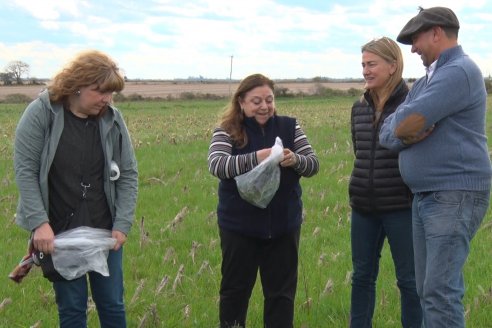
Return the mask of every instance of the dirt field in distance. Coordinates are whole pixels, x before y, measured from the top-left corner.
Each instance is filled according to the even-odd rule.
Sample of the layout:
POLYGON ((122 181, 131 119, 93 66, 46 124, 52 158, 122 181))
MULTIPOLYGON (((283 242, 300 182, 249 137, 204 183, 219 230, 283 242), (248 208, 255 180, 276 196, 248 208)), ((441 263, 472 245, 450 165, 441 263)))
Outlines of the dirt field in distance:
MULTIPOLYGON (((194 93, 211 94, 221 96, 229 96, 237 89, 238 82, 228 83, 224 83, 206 82, 202 83, 194 82, 173 82, 127 82, 122 93, 126 96, 134 94, 138 94, 144 97, 158 97, 162 98, 173 97, 179 97, 180 94, 185 92, 194 93)), ((327 88, 345 90, 353 88, 362 90, 364 83, 349 82, 345 83, 332 82, 328 83, 302 82, 276 82, 276 88, 286 88, 292 93, 297 93, 302 92, 306 94, 311 94, 316 90, 316 86, 320 84, 327 88)), ((26 85, 22 86, 0 86, 0 101, 10 94, 24 94, 32 99, 36 98, 39 92, 46 87, 43 85, 26 85)))

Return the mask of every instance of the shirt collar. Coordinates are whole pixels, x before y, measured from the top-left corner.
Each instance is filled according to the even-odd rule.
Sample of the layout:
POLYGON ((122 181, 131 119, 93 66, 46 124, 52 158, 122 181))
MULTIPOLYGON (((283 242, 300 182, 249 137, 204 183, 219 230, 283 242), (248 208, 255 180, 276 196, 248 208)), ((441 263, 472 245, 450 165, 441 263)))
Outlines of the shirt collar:
POLYGON ((425 68, 426 70, 427 79, 427 83, 429 82, 435 70, 437 64, 437 60, 435 60, 430 66, 425 68))

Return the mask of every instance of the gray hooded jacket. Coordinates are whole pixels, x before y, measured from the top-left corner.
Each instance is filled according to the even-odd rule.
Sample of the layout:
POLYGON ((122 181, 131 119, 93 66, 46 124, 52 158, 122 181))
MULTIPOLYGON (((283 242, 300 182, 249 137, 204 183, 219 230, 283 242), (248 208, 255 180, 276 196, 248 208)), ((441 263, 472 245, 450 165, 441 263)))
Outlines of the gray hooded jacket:
MULTIPOLYGON (((50 169, 64 126, 64 112, 62 104, 50 104, 48 91, 46 90, 26 108, 16 128, 14 150, 14 166, 16 181, 19 192, 19 199, 16 216, 16 223, 27 230, 33 230, 45 222, 49 222, 48 214, 49 212, 48 177, 50 169)), ((113 220, 113 229, 128 234, 133 223, 137 197, 138 185, 138 178, 137 163, 128 130, 120 112, 115 108, 110 106, 99 120, 101 139, 105 159, 104 182, 104 189, 113 220), (115 161, 119 167, 120 177, 114 181, 110 181, 110 169, 111 161, 115 161)))

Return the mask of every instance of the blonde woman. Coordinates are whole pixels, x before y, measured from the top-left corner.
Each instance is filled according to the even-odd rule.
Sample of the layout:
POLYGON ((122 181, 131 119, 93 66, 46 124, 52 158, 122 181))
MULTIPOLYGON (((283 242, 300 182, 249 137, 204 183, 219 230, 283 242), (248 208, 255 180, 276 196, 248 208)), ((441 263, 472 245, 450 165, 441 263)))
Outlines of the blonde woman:
POLYGON ((372 327, 372 319, 375 306, 376 286, 382 247, 386 238, 390 247, 396 273, 397 282, 401 297, 401 322, 403 327, 421 327, 422 314, 418 296, 416 291, 412 234, 411 192, 404 183, 399 172, 398 153, 382 147, 379 143, 379 131, 385 118, 395 111, 399 104, 403 102, 409 90, 402 77, 403 63, 401 51, 396 42, 386 37, 371 41, 362 46, 362 70, 366 91, 358 102, 354 103, 351 113, 351 131, 355 158, 349 186, 350 205, 352 209, 351 220, 351 241, 353 270, 350 321, 350 326, 359 328, 372 327))

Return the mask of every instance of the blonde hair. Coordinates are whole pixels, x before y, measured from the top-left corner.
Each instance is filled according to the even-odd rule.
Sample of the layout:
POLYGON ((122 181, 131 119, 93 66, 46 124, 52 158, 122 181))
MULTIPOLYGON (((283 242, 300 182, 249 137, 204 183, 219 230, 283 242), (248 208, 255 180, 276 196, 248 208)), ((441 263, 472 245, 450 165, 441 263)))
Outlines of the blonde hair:
POLYGON ((391 75, 386 84, 377 94, 373 90, 369 90, 370 95, 376 105, 376 109, 382 110, 386 102, 402 79, 403 67, 403 57, 400 48, 396 42, 387 37, 381 37, 381 38, 372 40, 361 47, 361 52, 370 52, 380 57, 388 63, 391 64, 395 64, 396 69, 394 73, 391 75))
POLYGON ((124 87, 125 82, 124 78, 115 62, 107 55, 96 50, 88 50, 78 54, 58 73, 54 77, 48 87, 51 102, 63 102, 67 100, 69 96, 75 94, 81 87, 85 87, 94 84, 98 84, 98 90, 105 92, 120 92, 124 87))
POLYGON ((261 74, 255 74, 248 76, 241 81, 236 91, 228 104, 225 108, 225 110, 218 125, 225 130, 230 136, 234 142, 236 147, 243 148, 248 142, 246 134, 242 125, 244 118, 244 114, 239 103, 241 99, 243 99, 248 92, 257 87, 268 86, 274 93, 274 82, 267 77, 261 74))

